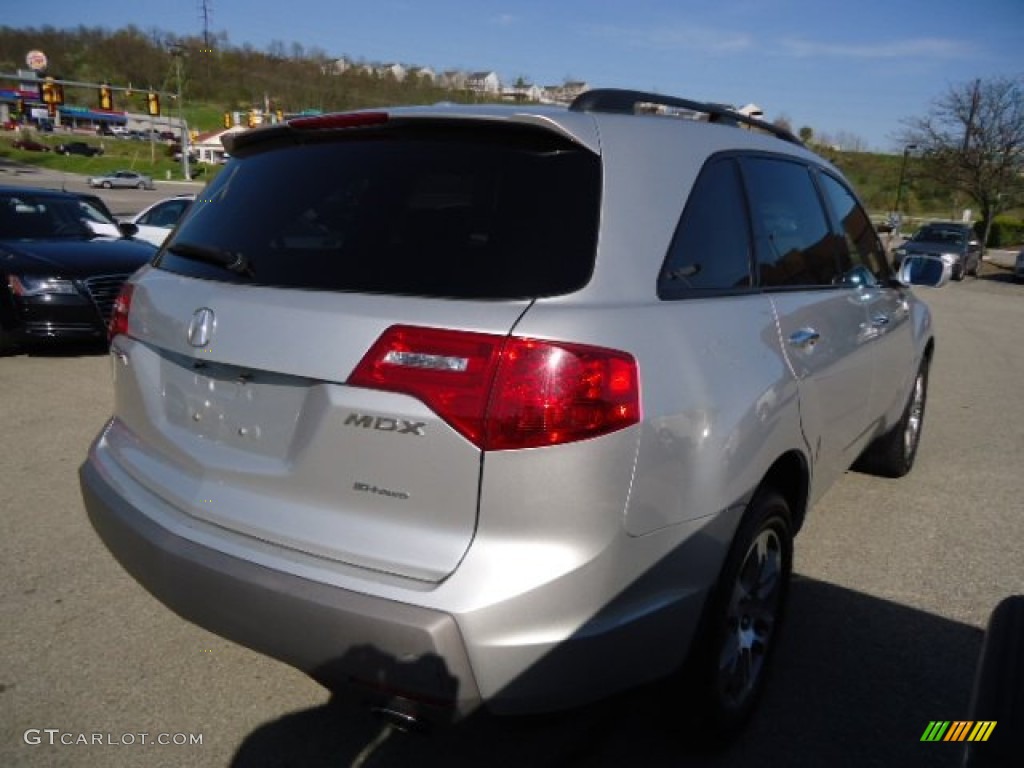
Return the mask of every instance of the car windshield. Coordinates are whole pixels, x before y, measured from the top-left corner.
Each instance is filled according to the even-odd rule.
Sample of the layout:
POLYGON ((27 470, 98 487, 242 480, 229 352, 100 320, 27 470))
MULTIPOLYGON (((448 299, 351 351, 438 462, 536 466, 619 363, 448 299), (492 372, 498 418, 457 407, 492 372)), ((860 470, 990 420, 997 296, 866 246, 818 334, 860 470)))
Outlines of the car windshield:
POLYGON ((35 239, 64 238, 79 239, 93 237, 93 232, 86 223, 87 219, 109 224, 94 207, 75 199, 55 197, 38 197, 28 194, 7 194, 0 197, 0 239, 35 239))
POLYGON ((918 242, 925 242, 958 245, 962 245, 965 239, 964 234, 958 230, 935 228, 923 228, 916 233, 912 239, 918 242))
POLYGON ((104 224, 111 224, 116 226, 116 222, 108 216, 96 206, 92 203, 83 199, 78 202, 80 215, 83 221, 104 224))

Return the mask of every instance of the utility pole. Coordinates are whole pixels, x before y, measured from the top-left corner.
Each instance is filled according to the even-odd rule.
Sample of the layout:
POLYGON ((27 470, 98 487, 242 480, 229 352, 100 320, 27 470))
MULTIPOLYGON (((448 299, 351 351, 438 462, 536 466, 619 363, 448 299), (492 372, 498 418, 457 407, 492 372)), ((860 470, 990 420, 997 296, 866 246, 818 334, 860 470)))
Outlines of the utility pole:
POLYGON ((181 155, 182 173, 184 180, 191 180, 189 161, 189 136, 187 126, 183 116, 182 81, 182 59, 185 53, 185 47, 177 44, 171 47, 171 54, 175 58, 176 80, 177 87, 176 94, 179 122, 181 155))
MULTIPOLYGON (((963 141, 961 146, 960 157, 956 167, 956 171, 958 178, 967 164, 967 159, 974 122, 980 102, 980 79, 976 79, 973 84, 971 102, 965 127, 963 141)), ((960 215, 960 203, 958 184, 954 192, 954 219, 960 215)))
POLYGON ((978 109, 980 97, 979 94, 980 80, 976 79, 973 86, 971 104, 965 129, 961 153, 966 156, 969 148, 970 138, 973 127, 973 123, 978 109))
POLYGON ((908 144, 904 149, 899 176, 896 199, 894 206, 894 215, 895 225, 894 230, 898 233, 902 224, 902 215, 900 211, 906 169, 909 153, 917 148, 917 144, 908 144))

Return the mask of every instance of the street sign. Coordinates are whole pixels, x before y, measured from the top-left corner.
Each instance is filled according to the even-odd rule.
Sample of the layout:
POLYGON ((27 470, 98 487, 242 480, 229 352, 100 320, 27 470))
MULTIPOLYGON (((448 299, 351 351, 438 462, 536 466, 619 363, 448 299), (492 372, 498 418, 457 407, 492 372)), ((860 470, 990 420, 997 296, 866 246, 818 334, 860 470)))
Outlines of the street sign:
POLYGON ((34 71, 43 71, 46 69, 48 62, 46 55, 41 51, 37 50, 30 50, 26 56, 25 60, 28 67, 34 71))

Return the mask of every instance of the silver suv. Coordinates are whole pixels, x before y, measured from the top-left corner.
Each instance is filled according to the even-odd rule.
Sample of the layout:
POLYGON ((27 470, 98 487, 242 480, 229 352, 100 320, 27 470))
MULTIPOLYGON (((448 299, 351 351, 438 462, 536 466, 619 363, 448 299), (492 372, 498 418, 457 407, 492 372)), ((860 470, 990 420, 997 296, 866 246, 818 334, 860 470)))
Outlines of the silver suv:
POLYGON ((198 199, 156 258, 125 286, 111 323, 115 411, 80 469, 84 497, 94 528, 127 570, 158 598, 190 621, 296 666, 333 689, 354 690, 395 717, 454 720, 482 704, 500 714, 570 707, 675 672, 689 656, 697 675, 686 675, 713 729, 727 734, 741 724, 757 698, 783 613, 795 537, 809 508, 853 462, 893 477, 911 469, 920 437, 933 335, 929 311, 893 273, 869 219, 839 172, 787 133, 719 106, 635 92, 592 91, 567 108, 442 105, 302 118, 236 135, 227 147, 233 159, 198 199))

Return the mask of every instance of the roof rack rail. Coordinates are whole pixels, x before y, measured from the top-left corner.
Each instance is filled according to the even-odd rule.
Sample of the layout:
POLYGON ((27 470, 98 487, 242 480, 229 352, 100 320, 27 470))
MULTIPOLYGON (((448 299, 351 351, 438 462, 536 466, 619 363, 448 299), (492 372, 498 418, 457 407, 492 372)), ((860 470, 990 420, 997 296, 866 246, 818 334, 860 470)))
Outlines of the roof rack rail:
POLYGON ((701 102, 647 92, 612 88, 586 91, 575 98, 569 107, 570 111, 581 112, 596 112, 626 114, 636 114, 638 106, 648 104, 681 109, 708 115, 708 122, 737 125, 741 123, 772 134, 781 139, 800 146, 804 146, 802 141, 787 130, 767 122, 745 115, 726 105, 701 102))

